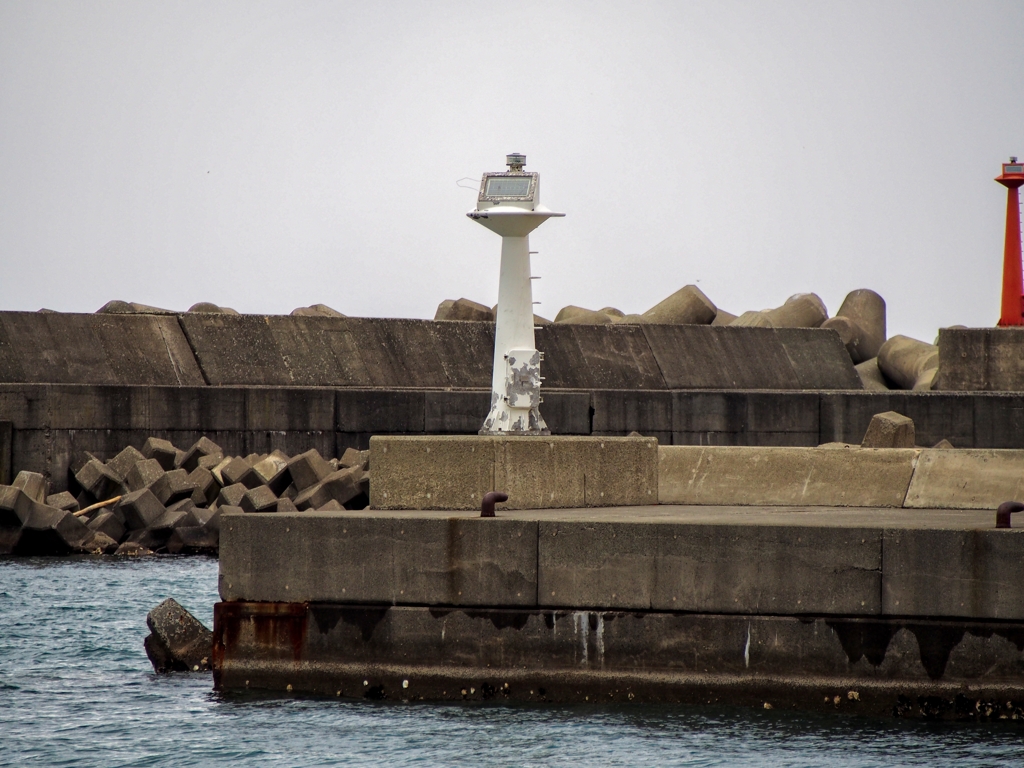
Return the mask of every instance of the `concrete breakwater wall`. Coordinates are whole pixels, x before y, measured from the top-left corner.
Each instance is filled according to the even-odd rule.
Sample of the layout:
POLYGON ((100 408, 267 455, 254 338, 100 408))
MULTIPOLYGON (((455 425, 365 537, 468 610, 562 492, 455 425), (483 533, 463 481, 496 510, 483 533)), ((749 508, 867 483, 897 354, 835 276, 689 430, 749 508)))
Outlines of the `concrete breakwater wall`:
POLYGON ((1019 671, 1024 659, 1024 577, 1020 555, 1022 531, 991 530, 991 512, 861 509, 778 510, 660 505, 656 507, 507 511, 485 520, 470 512, 388 511, 254 515, 226 513, 222 519, 220 602, 215 609, 213 670, 219 689, 266 689, 374 699, 725 702, 876 714, 972 719, 1024 717, 1024 690, 1019 671))
MULTIPOLYGON (((495 326, 485 322, 443 322, 392 319, 204 314, 139 315, 0 312, 0 382, 122 385, 221 386, 277 386, 489 389, 495 326)), ((537 328, 537 347, 543 352, 546 389, 862 389, 861 382, 837 332, 812 328, 740 328, 675 325, 615 326, 550 326, 537 328)))
MULTIPOLYGON (((0 384, 0 484, 8 484, 21 469, 46 474, 55 492, 66 489, 67 469, 78 452, 87 451, 106 461, 128 445, 140 448, 148 437, 158 437, 189 446, 205 434, 233 455, 265 454, 277 449, 291 455, 315 448, 324 456, 339 456, 347 447, 368 448, 371 435, 430 434, 475 434, 489 405, 489 391, 274 387, 0 384)), ((956 448, 1024 448, 1024 393, 934 393, 842 391, 730 391, 551 390, 544 393, 543 413, 555 435, 625 435, 634 431, 657 438, 661 445, 723 445, 812 446, 830 442, 860 443, 874 414, 893 410, 913 418, 919 444, 927 446, 947 438, 956 448)))
POLYGON ((911 509, 962 509, 995 510, 1003 501, 1024 498, 1024 451, 1000 450, 951 450, 826 448, 814 449, 663 446, 659 448, 658 499, 663 504, 710 505, 893 507, 911 509))

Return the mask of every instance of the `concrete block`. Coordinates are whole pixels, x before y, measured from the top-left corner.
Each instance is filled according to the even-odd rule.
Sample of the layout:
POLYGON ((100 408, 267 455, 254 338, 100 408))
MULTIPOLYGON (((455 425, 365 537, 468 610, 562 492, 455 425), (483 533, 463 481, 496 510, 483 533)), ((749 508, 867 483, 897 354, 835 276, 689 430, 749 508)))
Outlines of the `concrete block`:
POLYGON ((32 502, 32 510, 22 529, 20 537, 13 551, 16 556, 28 556, 65 555, 79 550, 92 533, 82 521, 71 513, 51 508, 39 503, 32 502))
MULTIPOLYGON (((770 328, 739 328, 731 326, 679 326, 643 325, 642 329, 663 375, 666 389, 799 389, 803 387, 777 331, 770 328)), ((802 331, 813 334, 811 340, 821 354, 817 355, 819 365, 838 352, 852 371, 852 364, 834 334, 820 331, 802 331), (836 351, 830 350, 826 342, 833 337, 836 351)), ((837 383, 812 371, 811 380, 817 375, 816 388, 833 388, 837 383)), ((831 366, 822 369, 827 372, 831 366)))
POLYGON ((998 328, 944 328, 939 330, 938 341, 939 374, 935 388, 946 391, 1024 391, 1024 328, 998 328))
POLYGON ((129 491, 138 491, 150 487, 161 477, 165 474, 165 471, 158 461, 154 459, 149 459, 138 463, 129 471, 125 479, 125 483, 129 491))
POLYGON ((166 547, 169 554, 197 554, 216 555, 219 548, 219 536, 217 532, 208 530, 201 526, 175 528, 168 539, 166 547))
POLYGON ((88 538, 84 540, 78 549, 78 551, 88 554, 100 555, 103 554, 113 554, 119 546, 117 541, 101 531, 93 531, 88 538))
MULTIPOLYGON (((258 474, 265 484, 281 476, 281 472, 288 467, 289 457, 278 451, 275 452, 260 461, 253 466, 254 471, 258 474)), ((285 483, 285 487, 290 483, 285 483)), ((290 472, 288 476, 290 479, 290 472)))
POLYGON ((577 324, 598 325, 609 324, 615 321, 615 316, 605 312, 576 306, 572 305, 568 305, 559 310, 554 319, 554 323, 559 324, 577 324))
POLYGON ((190 500, 184 500, 186 506, 181 503, 177 503, 167 509, 150 527, 151 531, 164 539, 169 538, 174 529, 181 527, 194 527, 199 523, 192 513, 193 506, 190 500))
POLYGON ((162 504, 169 505, 181 500, 190 498, 196 488, 189 479, 188 474, 183 468, 166 472, 151 485, 150 489, 162 504))
POLYGON ((471 321, 494 322, 494 315, 490 308, 484 305, 465 298, 454 300, 445 300, 440 303, 434 317, 434 321, 471 321))
POLYGON ((368 459, 368 451, 360 451, 354 448, 346 448, 338 461, 339 467, 343 468, 359 466, 365 470, 368 459))
POLYGON ((546 388, 601 389, 665 389, 663 376, 642 327, 626 325, 607 325, 554 324, 537 329, 535 333, 537 348, 545 355, 541 366, 546 388))
POLYGON ((88 528, 95 532, 100 532, 106 535, 115 542, 119 542, 124 536, 126 532, 126 527, 116 514, 109 510, 101 510, 97 516, 87 523, 88 528))
POLYGON ((494 344, 494 324, 490 322, 457 322, 443 323, 426 323, 433 347, 443 368, 449 387, 456 389, 490 389, 494 344))
POLYGON ((345 315, 330 307, 324 304, 314 304, 308 307, 302 307, 294 309, 290 314, 294 316, 345 318, 345 315))
POLYGON ((187 483, 195 488, 190 499, 198 506, 207 506, 213 503, 220 491, 220 486, 210 471, 200 466, 198 466, 187 475, 187 483))
POLYGON ((844 337, 843 341, 855 364, 859 364, 876 357, 887 338, 886 321, 886 305, 884 299, 874 291, 867 289, 859 289, 848 293, 835 318, 825 321, 821 327, 828 327, 833 321, 840 320, 848 323, 852 331, 848 338, 844 337))
POLYGON ((538 605, 575 608, 665 610, 722 613, 762 613, 871 615, 880 611, 881 555, 880 531, 854 528, 756 525, 682 525, 671 523, 632 523, 627 518, 615 521, 593 520, 541 520, 538 531, 538 605))
POLYGON ((788 298, 782 306, 760 312, 774 328, 818 328, 828 317, 827 309, 819 296, 812 293, 798 293, 788 298))
POLYGON ((98 500, 105 500, 122 494, 124 490, 121 479, 97 459, 93 458, 86 462, 74 475, 76 480, 80 486, 98 500))
POLYGON ((659 449, 659 503, 730 505, 787 505, 901 507, 907 495, 919 451, 907 449, 893 450, 854 449, 839 451, 809 448, 767 448, 663 446, 659 449))
POLYGON ((121 501, 117 503, 115 508, 124 516, 126 524, 129 530, 135 530, 147 528, 163 515, 166 508, 148 487, 137 491, 130 492, 122 497, 121 501))
POLYGON ((1024 619, 1024 530, 911 530, 886 530, 883 548, 882 602, 884 614, 938 617, 980 617, 999 620, 1024 619))
POLYGON ((372 465, 371 506, 384 509, 478 509, 483 494, 493 489, 509 493, 508 509, 618 505, 651 503, 656 495, 656 440, 643 438, 541 437, 533 438, 471 437, 377 437, 371 440, 372 465))
POLYGON ((143 445, 141 452, 146 459, 152 459, 157 461, 163 469, 169 471, 175 469, 175 461, 178 449, 169 441, 159 438, 149 437, 143 445))
POLYGON ((220 467, 220 474, 223 480, 223 486, 232 485, 240 483, 244 485, 248 488, 253 488, 257 487, 263 483, 259 475, 254 471, 250 462, 240 457, 232 457, 224 466, 220 467))
POLYGON ((59 493, 50 495, 45 498, 44 503, 48 506, 70 512, 75 512, 79 510, 80 506, 74 496, 69 491, 64 491, 59 493))
POLYGON ((905 507, 915 508, 996 509, 1003 501, 1024 499, 1024 451, 963 449, 954 451, 944 450, 922 450, 906 498, 905 507))
POLYGON ((0 529, 10 529, 19 528, 26 523, 37 503, 27 496, 22 489, 9 486, 0 486, 0 529))
POLYGON ((315 450, 315 448, 292 458, 287 465, 291 478, 297 490, 301 492, 319 483, 336 470, 315 450))
POLYGON ((344 508, 344 505, 360 493, 360 480, 364 472, 360 466, 355 466, 335 471, 328 475, 320 482, 299 493, 294 500, 295 506, 300 510, 312 508, 319 509, 333 500, 344 508))
POLYGON ((296 512, 299 510, 292 500, 286 497, 282 497, 278 499, 275 509, 278 512, 296 512))
POLYGON ((915 448, 915 432, 913 420, 893 411, 890 411, 874 415, 860 444, 864 448, 915 448))
POLYGON ((891 389, 878 366, 877 356, 860 363, 855 366, 857 373, 861 380, 864 389, 875 391, 885 392, 891 389))
POLYGON ((30 498, 39 503, 43 503, 49 492, 49 483, 42 474, 23 470, 17 474, 12 484, 13 487, 21 489, 30 498))
POLYGON ((219 493, 217 499, 217 504, 219 507, 232 506, 240 506, 242 499, 249 489, 241 483, 229 485, 222 488, 219 493))
POLYGON ((532 605, 536 599, 536 522, 519 520, 441 517, 415 518, 381 515, 357 518, 348 512, 314 512, 241 516, 231 511, 221 515, 221 590, 223 599, 295 600, 317 602, 372 602, 471 606, 502 605, 532 605))
POLYGON ((184 469, 188 472, 191 472, 199 466, 202 459, 206 458, 208 463, 212 461, 217 457, 223 457, 223 449, 217 444, 204 435, 189 447, 185 452, 183 457, 178 467, 184 469))
POLYGON ((184 671, 188 672, 209 670, 212 653, 212 632, 198 621, 175 600, 168 598, 147 614, 147 624, 151 633, 145 640, 145 648, 156 672, 184 671))
POLYGON ((878 365, 885 377, 899 388, 905 390, 925 391, 930 390, 939 365, 939 351, 937 346, 904 336, 898 335, 887 340, 882 346, 878 355, 878 365))
POLYGON ((494 439, 485 437, 423 436, 394 437, 374 436, 370 442, 373 482, 371 486, 371 507, 383 509, 478 509, 484 494, 494 489, 495 459, 494 439))
POLYGON ((134 465, 147 459, 139 450, 129 445, 106 463, 107 468, 124 483, 128 473, 134 465))
POLYGON ((714 320, 717 313, 717 308, 700 289, 693 285, 687 285, 642 314, 642 322, 670 324, 698 324, 705 325, 709 324, 714 320))
POLYGON ((95 313, 98 314, 140 314, 173 315, 177 314, 172 310, 168 310, 134 302, 128 302, 117 300, 113 300, 108 302, 95 313))
POLYGON ((278 501, 277 497, 270 489, 265 486, 260 486, 253 489, 249 489, 241 498, 239 505, 246 512, 261 512, 276 511, 278 501))

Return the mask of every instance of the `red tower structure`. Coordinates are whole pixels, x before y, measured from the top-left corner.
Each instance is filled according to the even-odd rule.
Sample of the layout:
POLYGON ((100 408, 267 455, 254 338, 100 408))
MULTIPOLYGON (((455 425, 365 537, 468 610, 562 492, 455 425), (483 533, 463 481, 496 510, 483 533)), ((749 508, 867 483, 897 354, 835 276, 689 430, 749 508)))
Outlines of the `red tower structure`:
POLYGON ((1018 188, 1024 184, 1024 164, 1018 163, 1016 157, 1010 157, 1010 163, 1002 164, 1002 174, 994 179, 1008 189, 1006 216, 1002 293, 999 326, 1024 326, 1024 276, 1022 272, 1021 230, 1018 188))

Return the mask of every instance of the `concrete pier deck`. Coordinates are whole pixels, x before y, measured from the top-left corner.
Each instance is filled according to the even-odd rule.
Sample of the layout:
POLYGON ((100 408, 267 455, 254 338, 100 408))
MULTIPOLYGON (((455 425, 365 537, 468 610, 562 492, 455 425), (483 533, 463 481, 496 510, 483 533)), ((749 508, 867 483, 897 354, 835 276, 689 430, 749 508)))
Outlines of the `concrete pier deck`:
POLYGON ((219 689, 257 688, 373 698, 728 702, 931 717, 1024 717, 1024 530, 995 530, 993 510, 658 505, 654 506, 502 511, 491 520, 472 512, 410 510, 265 514, 224 513, 221 531, 221 598, 215 610, 215 681, 219 689))

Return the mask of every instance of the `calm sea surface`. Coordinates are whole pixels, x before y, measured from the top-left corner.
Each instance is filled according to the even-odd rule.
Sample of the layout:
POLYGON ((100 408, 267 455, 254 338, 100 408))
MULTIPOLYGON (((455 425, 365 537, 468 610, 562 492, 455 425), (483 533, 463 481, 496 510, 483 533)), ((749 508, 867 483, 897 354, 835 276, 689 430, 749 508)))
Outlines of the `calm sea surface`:
POLYGON ((154 675, 143 648, 146 612, 166 597, 174 597, 209 626, 216 595, 217 562, 201 558, 155 558, 136 560, 77 558, 73 559, 0 560, 0 766, 180 766, 213 765, 296 766, 353 765, 424 766, 937 766, 1024 765, 1024 731, 1013 726, 930 724, 800 715, 776 711, 632 706, 543 706, 395 704, 290 698, 224 696, 214 693, 209 675, 154 675))

